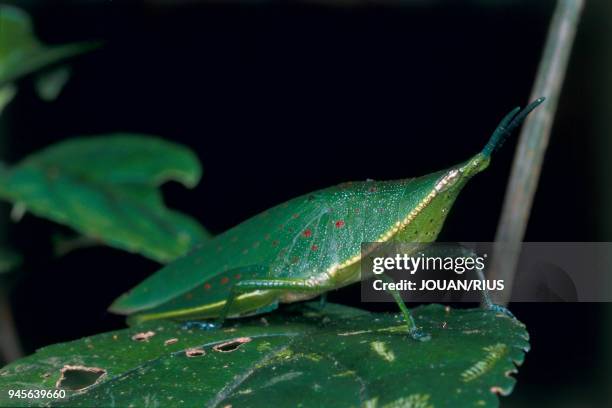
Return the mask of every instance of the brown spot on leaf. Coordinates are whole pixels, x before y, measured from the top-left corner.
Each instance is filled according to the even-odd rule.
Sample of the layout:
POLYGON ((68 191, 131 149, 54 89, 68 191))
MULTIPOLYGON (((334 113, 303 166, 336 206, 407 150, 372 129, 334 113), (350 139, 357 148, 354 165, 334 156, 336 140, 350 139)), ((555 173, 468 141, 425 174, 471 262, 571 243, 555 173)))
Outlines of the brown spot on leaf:
POLYGON ((132 335, 132 340, 137 341, 147 341, 156 334, 152 331, 148 331, 146 332, 142 332, 138 333, 133 336, 132 335))
POLYGON ((240 337, 224 343, 219 344, 213 347, 213 350, 217 352, 223 352, 225 353, 232 352, 238 349, 241 345, 252 341, 252 338, 248 337, 240 337))
POLYGON ((190 348, 185 350, 185 355, 190 358, 201 356, 205 355, 205 351, 201 348, 190 348))
POLYGON ((172 338, 170 339, 169 339, 164 342, 164 346, 166 346, 177 343, 178 341, 178 339, 176 338, 172 338))
POLYGON ((88 367, 80 365, 64 365, 60 370, 60 377, 56 383, 56 388, 61 389, 66 389, 75 391, 79 391, 89 387, 101 381, 106 375, 106 370, 96 367, 88 367))

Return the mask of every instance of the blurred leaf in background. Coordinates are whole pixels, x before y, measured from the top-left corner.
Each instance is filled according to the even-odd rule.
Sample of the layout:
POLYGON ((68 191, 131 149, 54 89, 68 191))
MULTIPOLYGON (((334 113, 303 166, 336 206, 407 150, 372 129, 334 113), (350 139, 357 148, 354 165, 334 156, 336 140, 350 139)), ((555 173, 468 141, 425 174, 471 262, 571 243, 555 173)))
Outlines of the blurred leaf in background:
POLYGON ((0 247, 0 276, 10 272, 20 265, 22 261, 22 256, 8 248, 0 247))
MULTIPOLYGON (((68 58, 90 50, 96 47, 97 43, 87 43, 83 42, 53 46, 43 45, 34 35, 32 26, 29 16, 21 10, 12 6, 0 5, 0 112, 11 100, 16 92, 14 82, 23 77, 34 73, 44 68, 52 66, 68 58)), ((68 79, 69 73, 65 67, 54 71, 40 73, 36 79, 36 88, 42 99, 49 100, 54 99, 59 93, 62 87, 68 79)))
POLYGON ((208 238, 207 232, 191 217, 167 208, 158 187, 168 181, 176 181, 188 187, 193 187, 199 182, 202 171, 199 161, 195 154, 185 147, 154 137, 130 134, 111 134, 63 141, 30 156, 2 173, 0 196, 14 204, 13 217, 17 220, 27 211, 71 227, 82 234, 104 244, 140 254, 160 262, 167 262, 184 254, 196 244, 208 238))

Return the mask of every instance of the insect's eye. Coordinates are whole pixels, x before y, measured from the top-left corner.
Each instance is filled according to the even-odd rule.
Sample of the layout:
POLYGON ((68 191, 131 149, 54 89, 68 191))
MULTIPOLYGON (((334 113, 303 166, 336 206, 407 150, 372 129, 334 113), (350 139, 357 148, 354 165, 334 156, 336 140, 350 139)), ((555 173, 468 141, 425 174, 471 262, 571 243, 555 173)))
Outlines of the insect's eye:
POLYGON ((446 190, 455 184, 460 178, 461 173, 458 169, 454 169, 450 171, 439 180, 436 185, 435 188, 438 193, 446 190))

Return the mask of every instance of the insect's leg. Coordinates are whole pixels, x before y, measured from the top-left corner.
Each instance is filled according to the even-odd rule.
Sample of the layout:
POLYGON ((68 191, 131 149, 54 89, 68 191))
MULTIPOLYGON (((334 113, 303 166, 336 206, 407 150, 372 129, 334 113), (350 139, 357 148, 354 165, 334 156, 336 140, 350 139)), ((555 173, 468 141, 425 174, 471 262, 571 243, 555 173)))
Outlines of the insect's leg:
MULTIPOLYGON (((505 314, 511 317, 515 317, 508 309, 501 305, 494 304, 491 299, 489 292, 486 286, 484 271, 484 269, 475 267, 475 271, 479 280, 483 281, 483 288, 480 292, 481 296, 481 307, 485 309, 505 314)), ((430 254, 454 257, 475 258, 479 255, 471 249, 461 246, 454 246, 447 246, 441 247, 433 246, 424 250, 430 254)))
POLYGON ((494 311, 500 313, 502 313, 514 318, 514 315, 505 307, 501 305, 496 304, 492 302, 489 292, 486 287, 485 276, 482 268, 476 268, 476 272, 478 276, 478 279, 482 281, 484 286, 481 292, 481 307, 485 309, 494 311))
MULTIPOLYGON (((404 319, 408 326, 408 330, 411 337, 416 340, 421 341, 426 341, 430 340, 431 336, 419 330, 410 312, 403 301, 400 294, 397 290, 392 290, 388 289, 387 291, 391 294, 394 300, 397 304, 404 317, 404 319)), ((381 276, 384 281, 390 283, 394 283, 393 279, 387 275, 383 273, 381 276)))
MULTIPOLYGON (((501 305, 496 304, 492 302, 489 292, 486 286, 486 280, 483 268, 476 267, 475 271, 479 280, 481 280, 483 284, 483 288, 481 291, 481 307, 485 309, 505 314, 511 317, 515 316, 505 307, 501 305)), ((474 258, 478 256, 478 254, 472 250, 464 247, 460 247, 456 249, 458 249, 463 257, 469 257, 474 258)))
POLYGON ((319 302, 319 307, 320 309, 324 309, 327 303, 327 293, 324 293, 320 295, 319 302))
POLYGON ((240 281, 233 285, 222 311, 216 323, 218 325, 222 325, 224 321, 229 314, 236 297, 243 293, 255 290, 283 290, 301 292, 321 292, 331 288, 321 284, 317 284, 310 280, 300 279, 270 278, 272 279, 251 279, 240 281))

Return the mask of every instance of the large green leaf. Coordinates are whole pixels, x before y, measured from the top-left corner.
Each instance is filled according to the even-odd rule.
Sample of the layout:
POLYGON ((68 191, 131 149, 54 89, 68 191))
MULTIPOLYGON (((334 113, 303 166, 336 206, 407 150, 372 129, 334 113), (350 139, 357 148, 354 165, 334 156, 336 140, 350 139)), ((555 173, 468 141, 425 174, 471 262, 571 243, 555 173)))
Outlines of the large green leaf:
POLYGON ((115 134, 68 140, 54 145, 30 156, 12 168, 3 172, 0 187, 0 196, 13 202, 19 208, 31 211, 35 214, 72 227, 80 233, 116 247, 141 254, 162 262, 169 261, 184 254, 196 244, 207 238, 207 234, 197 222, 188 216, 168 209, 164 204, 158 186, 167 181, 175 180, 189 187, 195 186, 201 177, 201 167, 195 154, 185 147, 150 136, 123 134, 115 134))
MULTIPOLYGON (((506 395, 512 391, 515 381, 510 375, 522 361, 528 346, 528 335, 523 324, 504 315, 478 309, 458 310, 432 305, 414 309, 417 324, 433 336, 429 342, 415 342, 408 335, 399 315, 375 314, 329 304, 322 312, 310 305, 290 313, 288 309, 260 318, 237 321, 222 331, 205 331, 197 328, 185 329, 178 323, 161 321, 45 348, 0 370, 0 389, 67 389, 67 399, 50 401, 50 405, 73 406, 161 406, 241 407, 294 406, 315 407, 325 406, 406 407, 447 407, 498 406, 497 394, 506 395)), ((0 396, 0 404, 25 405, 34 401, 9 399, 5 393, 0 396)))
POLYGON ((0 86, 34 72, 40 69, 89 50, 96 46, 96 43, 75 43, 51 46, 43 45, 34 35, 32 26, 29 16, 23 11, 13 6, 3 5, 0 8, 0 86))

